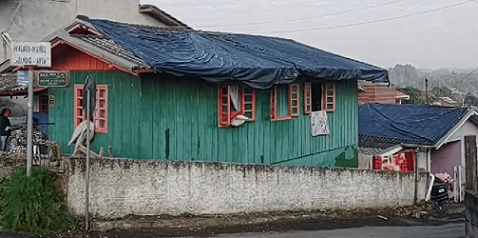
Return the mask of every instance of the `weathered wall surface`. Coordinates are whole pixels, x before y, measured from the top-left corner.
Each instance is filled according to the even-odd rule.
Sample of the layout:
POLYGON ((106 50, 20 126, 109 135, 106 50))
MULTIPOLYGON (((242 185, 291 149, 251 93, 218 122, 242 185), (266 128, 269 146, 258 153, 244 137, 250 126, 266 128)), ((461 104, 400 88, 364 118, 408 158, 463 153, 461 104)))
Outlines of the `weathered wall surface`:
MULTIPOLYGON (((175 162, 160 160, 92 159, 90 176, 90 212, 97 218, 119 218, 130 214, 139 215, 180 214, 184 213, 203 214, 253 212, 322 209, 355 209, 405 206, 414 204, 415 186, 415 177, 414 173, 382 172, 353 169, 330 169, 310 167, 298 167, 223 163, 175 162)), ((67 200, 70 211, 76 215, 84 215, 84 159, 72 159, 67 162, 68 180, 68 191, 67 200)), ((424 199, 426 176, 420 176, 418 199, 424 199)))

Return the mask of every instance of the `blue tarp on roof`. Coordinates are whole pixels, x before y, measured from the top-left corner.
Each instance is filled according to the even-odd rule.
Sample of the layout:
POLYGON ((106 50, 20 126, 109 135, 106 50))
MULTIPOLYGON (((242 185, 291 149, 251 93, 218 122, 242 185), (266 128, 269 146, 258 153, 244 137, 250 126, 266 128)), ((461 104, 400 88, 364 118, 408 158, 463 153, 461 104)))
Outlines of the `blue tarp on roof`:
POLYGON ((398 143, 426 145, 434 145, 452 129, 467 113, 467 109, 461 108, 444 107, 428 105, 418 105, 404 104, 400 105, 390 104, 367 104, 359 106, 359 138, 361 141, 372 140, 390 143, 398 143))
POLYGON ((172 31, 146 26, 134 25, 103 20, 86 19, 101 33, 146 62, 155 70, 165 72, 177 76, 193 76, 217 83, 229 80, 241 81, 251 87, 265 89, 277 84, 287 84, 291 83, 301 76, 321 80, 354 80, 358 79, 379 82, 389 82, 387 70, 324 51, 286 39, 252 35, 224 33, 217 33, 187 30, 172 31))

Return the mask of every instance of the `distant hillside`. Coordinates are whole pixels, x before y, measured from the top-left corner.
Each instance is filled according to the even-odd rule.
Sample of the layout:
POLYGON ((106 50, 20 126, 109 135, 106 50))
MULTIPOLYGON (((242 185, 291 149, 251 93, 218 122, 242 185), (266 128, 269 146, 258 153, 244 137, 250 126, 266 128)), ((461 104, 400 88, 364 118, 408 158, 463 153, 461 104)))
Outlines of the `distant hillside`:
POLYGON ((444 68, 436 70, 422 69, 418 69, 411 65, 403 65, 397 64, 394 68, 389 68, 389 74, 391 83, 396 85, 400 88, 407 88, 407 93, 416 92, 424 100, 423 92, 425 89, 425 79, 428 79, 429 100, 435 100, 439 97, 449 97, 460 103, 464 102, 466 96, 471 97, 476 97, 478 94, 478 68, 472 69, 448 69, 444 68))

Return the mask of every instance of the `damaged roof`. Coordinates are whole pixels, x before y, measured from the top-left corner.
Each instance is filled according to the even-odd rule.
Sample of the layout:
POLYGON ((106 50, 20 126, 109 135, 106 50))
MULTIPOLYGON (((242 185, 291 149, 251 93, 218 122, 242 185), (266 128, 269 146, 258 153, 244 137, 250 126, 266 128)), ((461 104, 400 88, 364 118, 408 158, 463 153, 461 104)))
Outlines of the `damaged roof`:
POLYGON ((105 20, 83 18, 105 37, 113 41, 121 47, 145 62, 156 72, 164 72, 176 76, 191 76, 198 77, 211 82, 219 83, 228 80, 240 81, 252 87, 264 89, 269 88, 276 84, 289 84, 301 77, 307 77, 318 80, 330 80, 343 81, 360 79, 378 82, 389 82, 387 70, 318 49, 287 39, 254 35, 197 31, 183 29, 173 30, 148 26, 121 23, 105 20))
POLYGON ((465 108, 445 107, 430 105, 396 104, 364 104, 359 107, 359 136, 360 144, 380 143, 385 144, 401 144, 416 145, 435 146, 439 144, 449 133, 453 128, 461 123, 463 119, 468 118, 475 113, 474 110, 469 110, 465 108))

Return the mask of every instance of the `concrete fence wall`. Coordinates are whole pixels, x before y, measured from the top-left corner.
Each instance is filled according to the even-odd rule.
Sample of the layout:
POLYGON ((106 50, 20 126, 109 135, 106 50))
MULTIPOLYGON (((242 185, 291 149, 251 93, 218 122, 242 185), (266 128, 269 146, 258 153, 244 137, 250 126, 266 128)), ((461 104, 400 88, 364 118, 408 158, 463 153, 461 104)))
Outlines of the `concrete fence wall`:
MULTIPOLYGON (((250 212, 302 210, 356 209, 406 206, 414 204, 415 190, 415 173, 383 172, 353 169, 335 169, 308 167, 298 167, 220 163, 188 162, 176 162, 155 160, 107 159, 92 159, 90 163, 90 211, 93 217, 109 219, 118 218, 128 215, 151 215, 168 214, 175 215, 184 213, 199 214, 216 214, 250 212)), ((67 164, 67 201, 70 211, 76 215, 84 215, 84 178, 85 164, 84 159, 68 159, 67 164)), ((424 199, 426 190, 426 175, 419 175, 418 180, 418 200, 424 199)))

